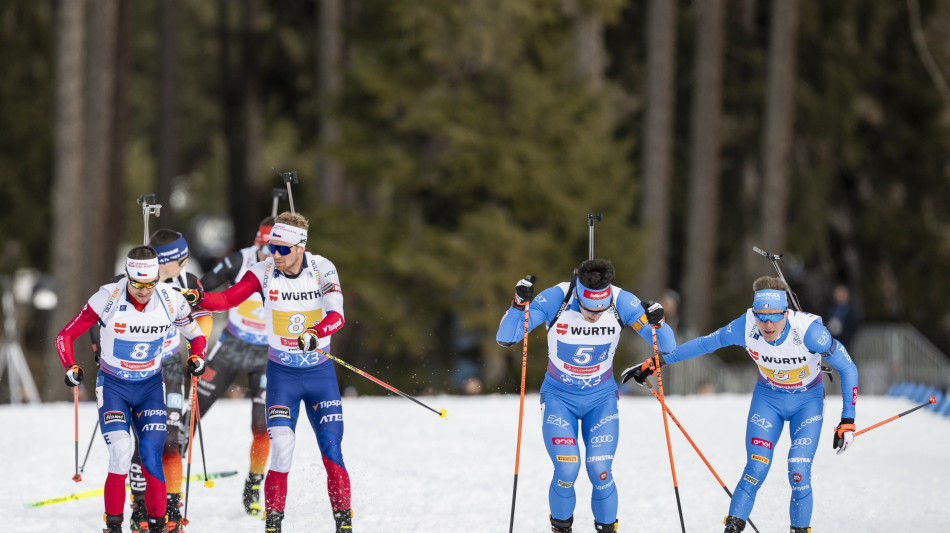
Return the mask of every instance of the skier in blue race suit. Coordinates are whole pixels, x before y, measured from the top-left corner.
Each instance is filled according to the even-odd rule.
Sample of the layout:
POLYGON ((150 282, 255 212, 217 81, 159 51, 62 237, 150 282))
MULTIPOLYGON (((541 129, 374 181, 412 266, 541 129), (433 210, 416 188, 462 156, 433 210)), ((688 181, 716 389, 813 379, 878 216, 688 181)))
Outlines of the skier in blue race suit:
POLYGON ((608 260, 594 259, 582 263, 571 280, 546 289, 534 299, 533 277, 518 281, 512 305, 502 319, 496 337, 498 343, 506 347, 524 340, 525 309, 528 305, 528 331, 542 324, 547 328, 549 362, 540 393, 544 444, 555 469, 549 488, 550 519, 554 533, 571 533, 576 499, 573 486, 583 463, 593 486, 591 502, 596 532, 617 531, 618 495, 611 469, 619 438, 618 387, 613 376, 613 360, 622 329, 628 324, 652 345, 651 325, 656 325, 659 349, 668 353, 676 347, 673 332, 663 321, 662 305, 649 301, 643 303, 633 294, 613 285, 614 267, 608 260), (578 438, 584 441, 587 457, 581 460, 578 438))
MULTIPOLYGON (((693 358, 730 345, 743 346, 758 366, 759 372, 748 415, 745 441, 747 463, 732 497, 728 516, 724 519, 725 533, 743 532, 754 503, 756 493, 765 480, 773 460, 773 449, 783 431, 785 421, 789 423, 791 445, 788 455, 788 478, 791 486, 790 515, 791 533, 809 533, 813 505, 811 466, 818 444, 823 418, 824 392, 821 365, 825 360, 839 372, 843 399, 841 419, 834 432, 833 447, 842 453, 853 443, 855 408, 858 391, 858 372, 845 347, 833 338, 818 316, 788 309, 787 286, 780 278, 763 276, 754 281, 754 305, 730 324, 704 337, 694 339, 679 346, 673 353, 660 356, 661 366, 693 358)), ((632 378, 640 385, 656 370, 651 358, 638 366, 625 370, 622 375, 623 383, 632 378)))

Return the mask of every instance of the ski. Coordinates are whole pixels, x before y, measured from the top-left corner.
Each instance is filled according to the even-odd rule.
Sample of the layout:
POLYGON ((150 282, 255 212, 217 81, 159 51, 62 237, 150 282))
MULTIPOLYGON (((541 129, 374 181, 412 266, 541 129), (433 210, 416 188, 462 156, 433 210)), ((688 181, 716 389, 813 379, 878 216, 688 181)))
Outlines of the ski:
MULTIPOLYGON (((55 498, 24 504, 25 508, 36 508, 60 503, 88 498, 104 494, 104 488, 99 488, 85 491, 55 498)), ((237 475, 238 471, 223 471, 208 474, 207 479, 213 479, 222 478, 237 475)), ((196 474, 189 477, 190 481, 202 481, 205 476, 196 474)))

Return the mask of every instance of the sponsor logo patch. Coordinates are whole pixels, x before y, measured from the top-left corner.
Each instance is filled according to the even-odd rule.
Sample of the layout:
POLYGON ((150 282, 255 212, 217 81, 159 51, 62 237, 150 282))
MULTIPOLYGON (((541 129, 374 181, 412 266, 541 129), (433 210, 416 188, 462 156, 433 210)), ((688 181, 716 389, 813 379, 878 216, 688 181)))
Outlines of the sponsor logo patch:
POLYGON ((751 457, 752 459, 763 463, 767 465, 771 462, 768 458, 758 455, 753 454, 751 457))
POLYGON ((572 487, 573 483, 574 482, 570 482, 559 480, 557 482, 558 486, 565 488, 569 488, 572 487))
POLYGON ((754 485, 758 484, 759 480, 751 476, 752 475, 745 474, 743 477, 744 480, 754 485))
POLYGON ((802 480, 802 476, 801 474, 796 472, 792 476, 793 481, 796 483, 800 482, 802 480))
POLYGON ((115 422, 126 422, 125 413, 118 411, 110 411, 103 413, 103 423, 107 424, 115 422))
POLYGON ((768 449, 772 449, 773 448, 773 444, 769 441, 757 438, 752 438, 751 440, 751 444, 764 447, 768 449))
POLYGON ((574 455, 568 455, 570 456, 562 455, 557 455, 556 458, 558 462, 570 462, 574 463, 578 462, 578 456, 574 455))
POLYGON ((576 445, 576 438, 568 438, 556 437, 552 439, 552 445, 576 445))
POLYGON ((290 409, 285 406, 273 406, 268 409, 268 418, 290 418, 290 409))

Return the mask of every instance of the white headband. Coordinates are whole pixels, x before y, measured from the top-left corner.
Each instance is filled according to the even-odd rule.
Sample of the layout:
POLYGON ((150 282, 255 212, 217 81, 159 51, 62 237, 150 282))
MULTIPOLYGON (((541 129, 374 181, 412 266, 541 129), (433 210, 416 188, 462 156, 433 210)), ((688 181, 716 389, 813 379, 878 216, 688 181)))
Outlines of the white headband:
POLYGON ((159 274, 159 264, 157 258, 147 259, 133 259, 127 258, 126 265, 126 272, 129 277, 137 281, 149 281, 158 278, 159 274))
POLYGON ((292 246, 305 246, 307 239, 307 230, 281 223, 276 223, 271 229, 269 236, 269 240, 276 240, 289 243, 292 246))

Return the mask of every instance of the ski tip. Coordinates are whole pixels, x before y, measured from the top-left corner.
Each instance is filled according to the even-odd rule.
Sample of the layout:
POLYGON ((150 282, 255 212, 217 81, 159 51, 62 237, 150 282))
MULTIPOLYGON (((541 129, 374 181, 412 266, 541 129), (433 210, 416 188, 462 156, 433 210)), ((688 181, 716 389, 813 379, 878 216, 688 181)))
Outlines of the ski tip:
POLYGON ((448 418, 447 417, 447 413, 445 409, 441 409, 439 412, 439 416, 444 419, 448 418))

